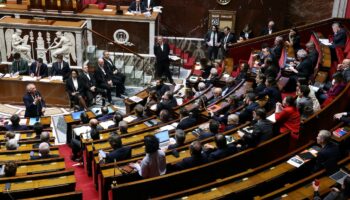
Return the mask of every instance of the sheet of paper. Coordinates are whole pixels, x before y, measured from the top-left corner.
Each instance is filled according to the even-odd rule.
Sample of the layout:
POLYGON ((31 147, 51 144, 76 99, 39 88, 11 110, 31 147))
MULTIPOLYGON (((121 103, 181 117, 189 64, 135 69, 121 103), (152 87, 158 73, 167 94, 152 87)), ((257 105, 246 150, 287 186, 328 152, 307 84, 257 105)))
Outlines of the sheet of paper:
POLYGON ((287 161, 287 163, 292 165, 293 166, 297 167, 298 168, 305 163, 300 159, 297 157, 295 156, 291 158, 287 161))
POLYGON ((333 44, 331 43, 329 43, 331 42, 327 39, 319 39, 319 41, 323 44, 329 46, 333 44))
MULTIPOLYGON (((88 126, 80 126, 82 127, 74 128, 73 131, 74 132, 76 136, 80 136, 80 134, 88 132, 90 132, 91 128, 88 126)), ((84 136, 86 134, 83 134, 83 138, 84 136)), ((86 139, 85 137, 84 139, 86 139)))
POLYGON ((130 116, 123 118, 123 121, 127 121, 125 122, 129 123, 135 120, 137 117, 132 115, 128 115, 130 116))
POLYGON ((170 131, 175 129, 176 128, 170 125, 165 125, 167 126, 160 127, 161 132, 162 131, 166 130, 170 131))
POLYGON ((137 96, 133 96, 128 98, 136 103, 138 103, 142 101, 143 99, 137 96))
POLYGON ((266 118, 269 120, 274 123, 276 123, 275 114, 273 114, 268 117, 266 118))
POLYGON ((35 81, 38 79, 36 77, 26 76, 22 76, 22 81, 35 81))

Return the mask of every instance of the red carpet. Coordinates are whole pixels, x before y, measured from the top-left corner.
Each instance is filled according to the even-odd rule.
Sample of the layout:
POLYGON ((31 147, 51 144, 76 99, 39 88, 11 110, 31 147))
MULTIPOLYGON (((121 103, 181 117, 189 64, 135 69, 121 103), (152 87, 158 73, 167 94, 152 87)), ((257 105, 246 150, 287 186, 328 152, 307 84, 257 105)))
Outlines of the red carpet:
POLYGON ((75 170, 76 184, 76 190, 79 190, 83 192, 83 199, 90 200, 98 200, 98 193, 95 189, 93 183, 92 177, 88 177, 87 173, 84 170, 83 166, 72 166, 72 165, 77 163, 72 161, 71 161, 70 157, 71 153, 71 149, 66 145, 60 145, 59 148, 60 155, 64 157, 65 159, 66 168, 71 169, 69 168, 74 168, 75 170))

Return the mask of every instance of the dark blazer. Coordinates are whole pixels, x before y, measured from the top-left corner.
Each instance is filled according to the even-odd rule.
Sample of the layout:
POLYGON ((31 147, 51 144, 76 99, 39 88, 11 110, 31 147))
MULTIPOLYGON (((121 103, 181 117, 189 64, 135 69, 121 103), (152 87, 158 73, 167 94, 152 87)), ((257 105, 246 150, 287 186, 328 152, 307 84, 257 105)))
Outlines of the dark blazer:
POLYGON ((170 48, 168 44, 167 43, 163 43, 163 51, 161 47, 158 43, 154 46, 154 53, 156 57, 156 62, 159 63, 164 63, 164 62, 168 63, 170 62, 169 60, 170 48))
POLYGON ((277 102, 282 102, 282 98, 281 93, 277 87, 278 86, 274 86, 270 87, 266 87, 262 93, 261 91, 258 95, 259 98, 263 98, 264 96, 268 95, 269 99, 267 105, 268 103, 267 107, 271 109, 272 108, 274 107, 277 102))
POLYGON ((106 155, 106 163, 110 163, 114 162, 114 158, 117 162, 118 161, 129 159, 131 158, 131 149, 133 149, 129 146, 124 146, 122 147, 112 151, 106 155))
POLYGON ((204 132, 206 133, 201 133, 198 138, 200 140, 202 140, 213 136, 216 134, 209 132, 204 132))
POLYGON ((114 114, 107 114, 105 115, 104 115, 98 118, 98 121, 105 121, 113 118, 114 114))
POLYGON ((245 37, 245 32, 242 31, 242 33, 241 31, 239 36, 245 39, 246 41, 246 39, 250 39, 254 37, 254 34, 251 32, 248 33, 248 38, 245 37))
POLYGON ((92 128, 90 132, 91 138, 91 139, 95 140, 99 140, 100 138, 100 136, 99 131, 103 130, 103 127, 102 127, 98 125, 96 128, 92 128))
POLYGON ((283 47, 283 45, 277 45, 273 47, 272 47, 271 51, 274 55, 277 60, 279 60, 281 56, 283 47))
POLYGON ((308 52, 308 57, 310 60, 312 64, 313 69, 317 64, 318 60, 318 55, 319 55, 317 50, 313 50, 313 51, 308 52))
POLYGON ((7 131, 15 131, 28 130, 28 127, 24 125, 15 126, 11 125, 6 125, 5 127, 7 131))
POLYGON ((235 153, 236 151, 236 149, 234 145, 230 144, 225 148, 221 149, 217 149, 209 153, 208 156, 209 161, 212 161, 220 159, 226 157, 235 153))
MULTIPOLYGON (((38 117, 42 116, 42 108, 47 106, 46 105, 44 99, 41 100, 41 103, 36 104, 38 105, 33 104, 34 100, 30 93, 26 93, 23 98, 23 102, 24 102, 26 108, 24 117, 38 117)), ((41 97, 43 96, 37 90, 36 95, 37 95, 41 97)))
POLYGON ((337 144, 330 142, 329 142, 326 146, 319 151, 316 158, 316 162, 314 167, 314 171, 317 171, 324 168, 329 172, 332 172, 337 169, 337 161, 339 158, 340 153, 339 152, 339 148, 337 144))
POLYGON ((201 156, 193 156, 186 158, 185 158, 180 162, 175 165, 176 169, 180 169, 178 170, 191 168, 193 167, 202 165, 208 162, 208 157, 207 159, 206 155, 202 154, 201 156))
POLYGON ((264 91, 266 87, 265 83, 260 83, 262 84, 258 84, 254 90, 255 95, 256 94, 260 94, 259 93, 264 91))
POLYGON ((13 61, 11 66, 10 69, 10 73, 14 73, 18 72, 20 76, 21 75, 27 75, 28 73, 28 62, 22 58, 18 59, 20 60, 15 60, 13 61))
POLYGON ((309 58, 305 58, 296 68, 298 71, 298 72, 297 76, 300 77, 308 79, 313 73, 313 69, 312 62, 309 58))
POLYGON ((236 41, 236 36, 233 34, 231 33, 230 32, 226 41, 226 42, 225 44, 225 39, 227 36, 228 35, 223 35, 222 38, 222 43, 221 41, 222 45, 229 44, 231 44, 236 43, 237 39, 236 41))
POLYGON ((225 132, 233 129, 238 126, 234 125, 227 125, 224 130, 225 132))
MULTIPOLYGON (((261 32, 261 36, 266 35, 270 34, 269 33, 269 31, 268 27, 264 27, 261 32)), ((272 28, 272 33, 275 33, 276 32, 275 28, 272 28)))
POLYGON ((107 69, 111 72, 113 72, 116 68, 112 60, 110 59, 102 58, 104 61, 104 68, 107 69))
POLYGON ((346 31, 342 28, 336 33, 338 34, 334 34, 333 41, 333 46, 336 47, 341 47, 345 46, 347 38, 346 31))
POLYGON ((94 77, 95 75, 96 85, 97 87, 105 85, 107 85, 107 83, 110 79, 111 81, 111 77, 108 69, 104 67, 105 73, 107 74, 104 74, 100 67, 97 66, 95 72, 94 77))
POLYGON ((70 67, 68 63, 64 61, 62 61, 62 64, 61 69, 58 62, 54 62, 52 65, 51 74, 51 76, 63 76, 63 80, 65 80, 69 78, 70 71, 70 67))
POLYGON ((35 76, 48 77, 48 68, 46 64, 44 63, 42 63, 41 67, 40 65, 39 75, 36 74, 37 68, 37 62, 33 62, 30 67, 29 71, 29 75, 33 73, 35 76))
POLYGON ((52 158, 56 158, 60 156, 58 155, 49 155, 51 154, 44 156, 31 156, 30 159, 32 160, 47 159, 52 158))
POLYGON ((273 126, 272 122, 266 119, 262 120, 260 120, 256 122, 253 126, 253 133, 257 135, 259 139, 259 143, 263 142, 273 137, 273 126))
POLYGON ((170 91, 170 87, 168 85, 164 84, 160 86, 161 87, 156 86, 152 89, 156 90, 156 92, 159 98, 161 98, 164 94, 166 91, 170 91))
POLYGON ((81 79, 87 88, 89 88, 93 86, 96 86, 96 81, 94 75, 95 74, 89 73, 90 80, 88 77, 85 73, 81 73, 80 76, 81 79))
POLYGON ((84 95, 85 89, 86 91, 86 86, 85 84, 79 76, 77 79, 78 84, 78 88, 76 90, 73 83, 73 79, 71 78, 69 78, 66 82, 66 90, 69 94, 70 97, 71 95, 71 93, 75 92, 79 92, 80 95, 84 95))
POLYGON ((152 8, 156 6, 158 6, 156 2, 154 0, 150 0, 150 5, 148 5, 148 0, 143 0, 143 3, 147 9, 148 7, 152 8))
POLYGON ((177 127, 177 129, 181 129, 184 130, 193 126, 194 126, 197 120, 195 118, 191 117, 187 117, 183 119, 179 122, 179 123, 177 127))
POLYGON ((240 123, 243 123, 247 121, 251 121, 253 116, 253 111, 259 107, 259 104, 255 102, 254 102, 250 104, 245 107, 239 115, 239 119, 240 123))
MULTIPOLYGON (((222 41, 223 33, 219 32, 217 32, 216 40, 217 39, 215 42, 216 44, 221 42, 222 41)), ((209 42, 211 39, 212 30, 211 30, 208 32, 207 33, 204 39, 205 39, 205 42, 209 42)))
MULTIPOLYGON (((136 1, 132 1, 128 9, 129 12, 134 11, 136 11, 137 7, 136 6, 136 1)), ((140 2, 140 6, 141 12, 146 12, 146 7, 144 3, 142 2, 140 2)))

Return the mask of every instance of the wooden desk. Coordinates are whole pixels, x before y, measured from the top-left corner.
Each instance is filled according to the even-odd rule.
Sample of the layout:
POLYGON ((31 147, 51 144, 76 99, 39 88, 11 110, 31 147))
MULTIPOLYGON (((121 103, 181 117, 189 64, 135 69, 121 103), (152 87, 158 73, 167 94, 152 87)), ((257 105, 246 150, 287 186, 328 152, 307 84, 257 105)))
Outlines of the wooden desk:
MULTIPOLYGON (((46 103, 46 105, 50 106, 69 107, 69 98, 65 91, 65 87, 64 83, 54 82, 44 82, 36 81, 34 83, 37 89, 43 97, 46 103)), ((23 105, 23 97, 26 91, 26 85, 33 82, 22 81, 18 79, 12 78, 0 78, 0 102, 3 103, 15 104, 19 104, 23 105)))
MULTIPOLYGON (((131 113, 134 107, 137 103, 133 101, 128 98, 127 97, 124 101, 126 110, 126 113, 131 113)), ((141 103, 146 100, 147 96, 148 98, 148 93, 147 89, 145 89, 134 95, 135 96, 136 96, 142 99, 144 100, 139 103, 141 103)))

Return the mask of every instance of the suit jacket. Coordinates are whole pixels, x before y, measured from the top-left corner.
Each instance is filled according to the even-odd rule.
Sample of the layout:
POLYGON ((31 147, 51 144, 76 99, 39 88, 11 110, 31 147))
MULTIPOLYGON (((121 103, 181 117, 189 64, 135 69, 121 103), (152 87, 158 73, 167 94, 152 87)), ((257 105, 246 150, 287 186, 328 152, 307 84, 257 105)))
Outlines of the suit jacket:
POLYGON ((333 46, 337 47, 341 47, 345 46, 347 38, 346 32, 342 27, 335 35, 334 33, 333 42, 333 46))
POLYGON ((262 84, 258 84, 254 90, 255 95, 256 94, 260 94, 259 93, 264 91, 266 87, 265 83, 260 83, 262 84))
POLYGON ((93 86, 96 86, 96 81, 94 75, 95 74, 89 73, 89 77, 84 73, 81 73, 80 76, 80 78, 85 85, 85 87, 89 88, 93 86), (90 79, 88 78, 90 77, 90 79))
MULTIPOLYGON (((269 33, 269 31, 268 27, 264 27, 261 32, 261 36, 266 35, 270 34, 269 33)), ((275 33, 276 32, 275 28, 272 28, 272 33, 275 33)))
POLYGON ((109 70, 112 74, 113 72, 116 68, 112 60, 110 59, 103 58, 104 62, 104 68, 109 70))
POLYGON ((28 127, 24 125, 15 126, 11 125, 6 125, 5 127, 7 131, 15 131, 28 130, 28 127))
POLYGON ((163 85, 159 87, 157 86, 156 86, 152 89, 156 90, 156 92, 159 98, 160 98, 164 95, 166 91, 170 91, 170 87, 168 85, 164 84, 163 85))
POLYGON ((76 92, 77 92, 81 95, 84 95, 85 94, 86 86, 84 82, 82 81, 80 77, 78 77, 77 80, 78 84, 78 88, 76 89, 74 86, 73 80, 74 79, 70 78, 66 81, 66 90, 69 94, 70 97, 72 97, 71 93, 76 92))
POLYGON ((19 75, 28 75, 28 62, 25 60, 21 58, 17 61, 15 59, 12 63, 11 67, 10 68, 10 73, 14 73, 19 72, 19 75))
POLYGON ((114 114, 107 114, 105 115, 104 115, 98 118, 98 121, 105 121, 113 118, 114 114))
POLYGON ((277 60, 279 60, 281 56, 283 47, 283 45, 278 45, 274 46, 271 50, 277 60))
MULTIPOLYGON (((128 9, 129 12, 134 11, 136 11, 137 7, 136 6, 136 1, 132 1, 128 9)), ((146 12, 147 10, 146 11, 146 7, 144 3, 145 2, 140 2, 140 6, 141 12, 146 12)))
POLYGON ((313 73, 313 69, 312 62, 309 58, 305 58, 296 68, 298 71, 298 72, 297 76, 300 77, 308 79, 313 73))
POLYGON ((204 132, 206 133, 201 133, 198 138, 199 140, 203 140, 210 137, 214 136, 216 134, 209 132, 204 132))
POLYGON ((233 129, 237 127, 236 125, 229 125, 225 126, 224 132, 225 130, 225 132, 233 129))
POLYGON ((312 64, 313 69, 317 64, 318 60, 318 52, 317 50, 313 50, 313 51, 308 52, 308 57, 310 60, 312 64))
POLYGON ((94 74, 96 82, 96 86, 98 87, 103 85, 107 85, 107 83, 110 79, 111 81, 111 77, 108 69, 104 67, 105 75, 103 72, 101 68, 100 67, 96 67, 95 74, 94 74))
POLYGON ((184 158, 181 162, 177 163, 175 167, 180 170, 185 169, 191 168, 193 167, 202 165, 208 162, 208 157, 207 159, 206 155, 202 154, 201 156, 193 156, 186 158, 184 158))
POLYGON ((100 136, 99 131, 103 130, 103 127, 102 127, 98 125, 97 126, 96 128, 91 128, 90 134, 91 138, 91 139, 95 140, 99 140, 100 138, 100 136))
POLYGON ((160 45, 158 44, 157 43, 154 47, 154 53, 156 57, 156 62, 159 63, 167 63, 171 62, 169 60, 170 48, 168 44, 167 43, 163 43, 163 51, 160 45))
POLYGON ((65 80, 69 78, 70 71, 70 67, 68 63, 64 61, 63 60, 61 65, 60 67, 58 62, 54 62, 52 65, 51 74, 51 76, 63 76, 63 80, 65 80))
POLYGON ((148 0, 143 0, 143 2, 146 8, 149 8, 147 7, 152 8, 158 5, 156 3, 154 0, 150 0, 150 4, 148 6, 148 0))
POLYGON ((277 102, 282 102, 282 98, 281 93, 277 87, 273 86, 271 87, 266 87, 262 93, 261 91, 258 95, 259 98, 263 98, 264 96, 268 95, 269 99, 267 105, 268 108, 273 108, 277 102))
POLYGON ((242 31, 241 33, 240 31, 240 37, 244 38, 245 39, 250 39, 254 37, 254 34, 252 32, 248 32, 248 38, 246 38, 246 33, 242 31))
MULTIPOLYGON (((23 102, 24 102, 26 108, 24 117, 38 117, 42 116, 42 108, 47 106, 46 105, 44 99, 42 99, 40 103, 36 104, 38 105, 33 104, 34 100, 34 99, 30 93, 26 93, 23 98, 23 102)), ((37 95, 41 97, 43 96, 37 90, 36 95, 37 95)))
POLYGON ((48 154, 50 155, 40 156, 31 156, 30 159, 32 160, 47 159, 52 158, 56 158, 60 156, 58 155, 52 155, 48 154))
POLYGON ((234 145, 230 144, 225 148, 221 149, 217 149, 213 151, 208 154, 208 160, 211 161, 217 160, 228 156, 234 154, 236 151, 236 149, 234 145))
POLYGON ((35 76, 48 77, 48 68, 46 64, 44 63, 43 62, 41 66, 40 67, 39 74, 36 74, 37 68, 37 62, 33 62, 30 67, 29 71, 29 75, 33 73, 35 76))
MULTIPOLYGON (((222 40, 223 34, 221 32, 217 32, 217 33, 215 44, 217 44, 221 42, 222 40)), ((206 43, 210 41, 211 39, 211 35, 213 31, 210 30, 206 35, 205 38, 204 37, 206 43)))
POLYGON ((183 118, 179 123, 177 126, 177 129, 181 129, 184 130, 193 126, 194 126, 197 120, 195 118, 191 117, 185 117, 187 118, 183 118))
POLYGON ((245 107, 239 115, 239 119, 240 123, 243 123, 247 121, 251 121, 253 116, 253 111, 259 107, 259 104, 255 102, 254 102, 250 104, 245 107))
POLYGON ((117 162, 118 161, 129 159, 131 158, 131 149, 133 149, 129 146, 124 146, 122 147, 112 151, 106 155, 106 163, 110 163, 114 162, 114 158, 117 162))
POLYGON ((253 133, 257 135, 259 139, 258 138, 259 143, 266 141, 271 138, 273 137, 273 126, 272 122, 266 119, 262 120, 260 120, 256 122, 253 126, 253 133))
POLYGON ((314 167, 314 171, 317 171, 324 168, 329 172, 332 172, 336 170, 337 168, 337 161, 339 158, 340 152, 339 154, 339 149, 338 145, 332 142, 330 142, 324 146, 318 153, 316 159, 315 165, 314 167))
POLYGON ((230 44, 236 43, 237 39, 236 41, 236 36, 234 34, 230 33, 229 32, 228 37, 227 35, 223 35, 221 43, 223 46, 226 44, 226 50, 229 46, 227 45, 230 44), (227 37, 227 38, 225 43, 225 38, 227 37))

